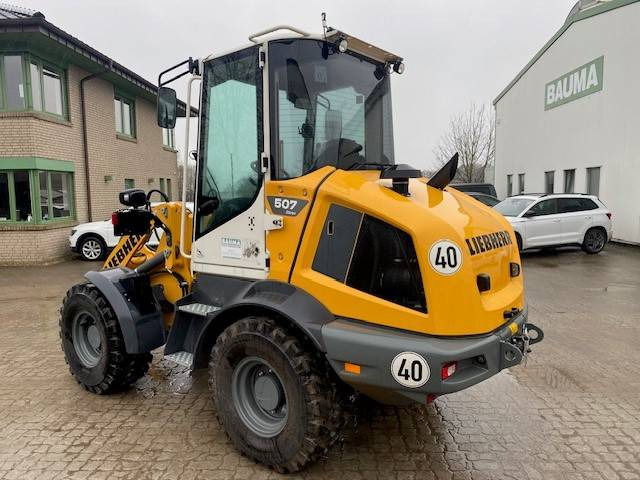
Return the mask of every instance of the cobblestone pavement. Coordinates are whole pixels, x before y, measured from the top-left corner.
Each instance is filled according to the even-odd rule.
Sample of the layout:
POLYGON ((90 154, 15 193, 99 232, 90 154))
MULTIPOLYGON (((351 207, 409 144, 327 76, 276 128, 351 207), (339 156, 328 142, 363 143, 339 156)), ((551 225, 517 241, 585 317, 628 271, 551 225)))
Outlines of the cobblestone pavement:
MULTIPOLYGON (((579 251, 527 254, 524 261, 531 320, 545 329, 546 340, 537 346, 526 367, 519 366, 469 390, 441 398, 428 407, 394 408, 371 407, 361 416, 358 427, 324 459, 294 478, 415 479, 640 479, 640 249, 610 245, 601 255, 589 256, 579 251)), ((68 373, 58 344, 57 311, 65 290, 93 265, 76 261, 48 267, 0 269, 0 479, 100 478, 155 479, 260 479, 280 476, 238 455, 215 420, 204 376, 199 372, 193 378, 156 356, 149 374, 128 392, 102 398, 81 390, 68 373)))

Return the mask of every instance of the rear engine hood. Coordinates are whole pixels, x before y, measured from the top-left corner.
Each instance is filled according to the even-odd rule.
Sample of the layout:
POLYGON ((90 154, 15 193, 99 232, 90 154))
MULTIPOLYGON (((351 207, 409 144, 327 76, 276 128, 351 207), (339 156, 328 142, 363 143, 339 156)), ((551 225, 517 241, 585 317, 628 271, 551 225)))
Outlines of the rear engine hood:
POLYGON ((406 197, 392 191, 390 181, 379 180, 379 172, 369 171, 360 172, 336 171, 323 184, 318 195, 320 201, 342 205, 375 217, 409 233, 413 240, 420 267, 428 310, 426 314, 399 306, 381 321, 379 310, 369 318, 361 318, 366 308, 357 309, 353 302, 339 306, 336 314, 387 325, 437 335, 476 335, 491 332, 506 323, 505 314, 513 308, 523 309, 524 303, 522 274, 512 279, 510 272, 510 262, 521 264, 513 231, 508 221, 494 210, 453 189, 438 190, 427 186, 425 179, 411 179, 409 187, 410 195, 406 197), (432 248, 441 241, 451 242, 457 246, 461 255, 460 263, 453 273, 443 272, 429 259, 432 248), (481 293, 478 286, 478 275, 490 278, 490 289, 481 293))

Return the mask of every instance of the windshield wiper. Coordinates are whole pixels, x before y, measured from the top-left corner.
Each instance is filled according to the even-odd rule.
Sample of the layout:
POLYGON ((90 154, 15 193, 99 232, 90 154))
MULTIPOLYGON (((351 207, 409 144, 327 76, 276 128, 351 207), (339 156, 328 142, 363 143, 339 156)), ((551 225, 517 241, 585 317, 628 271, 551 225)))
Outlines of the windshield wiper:
POLYGON ((351 170, 360 169, 360 167, 378 167, 375 169, 381 170, 385 170, 394 166, 391 164, 384 164, 373 162, 355 162, 345 170, 351 170))

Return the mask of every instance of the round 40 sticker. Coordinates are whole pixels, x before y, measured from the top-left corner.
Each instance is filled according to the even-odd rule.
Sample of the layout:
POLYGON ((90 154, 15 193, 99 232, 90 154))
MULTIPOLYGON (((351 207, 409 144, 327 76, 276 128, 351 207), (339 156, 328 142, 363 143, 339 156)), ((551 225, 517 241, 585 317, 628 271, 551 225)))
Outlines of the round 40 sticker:
POLYGON ((402 385, 409 388, 417 388, 422 386, 430 379, 430 369, 428 364, 422 356, 414 352, 402 352, 395 357, 391 364, 391 372, 395 380, 402 385))
POLYGON ((441 240, 433 244, 429 252, 429 261, 433 269, 438 273, 444 275, 451 275, 456 273, 461 267, 463 259, 460 248, 453 242, 448 240, 441 240))

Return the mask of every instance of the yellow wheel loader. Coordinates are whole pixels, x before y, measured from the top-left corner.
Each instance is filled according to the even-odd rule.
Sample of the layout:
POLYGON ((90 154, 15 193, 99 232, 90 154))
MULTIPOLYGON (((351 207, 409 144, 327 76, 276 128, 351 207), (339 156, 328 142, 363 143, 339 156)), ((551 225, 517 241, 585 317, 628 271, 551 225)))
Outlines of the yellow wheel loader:
MULTIPOLYGON (((138 189, 120 193, 125 208, 113 214, 114 231, 123 237, 102 270, 86 273, 87 282, 70 289, 62 305, 60 322, 62 346, 73 377, 88 390, 101 395, 124 388, 145 374, 153 351, 163 346, 165 358, 194 369, 208 368, 212 398, 218 418, 236 447, 244 454, 280 472, 298 471, 324 453, 339 436, 348 390, 387 404, 425 403, 440 395, 463 390, 523 361, 531 345, 542 340, 543 331, 528 322, 520 259, 513 231, 502 215, 448 186, 456 171, 456 156, 429 181, 408 165, 395 162, 391 108, 391 77, 404 72, 403 58, 330 27, 318 36, 287 26, 256 33, 245 48, 181 63, 159 75, 158 124, 173 129, 176 118, 176 94, 162 78, 188 75, 187 116, 191 115, 191 90, 198 81, 199 91, 196 199, 192 213, 185 208, 186 174, 181 202, 163 202, 150 208, 150 195, 138 189), (165 231, 155 250, 145 243, 158 227, 165 231)), ((187 121, 184 152, 188 152, 189 129, 187 121)))

